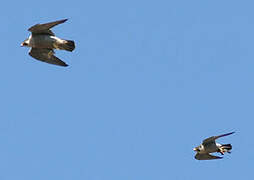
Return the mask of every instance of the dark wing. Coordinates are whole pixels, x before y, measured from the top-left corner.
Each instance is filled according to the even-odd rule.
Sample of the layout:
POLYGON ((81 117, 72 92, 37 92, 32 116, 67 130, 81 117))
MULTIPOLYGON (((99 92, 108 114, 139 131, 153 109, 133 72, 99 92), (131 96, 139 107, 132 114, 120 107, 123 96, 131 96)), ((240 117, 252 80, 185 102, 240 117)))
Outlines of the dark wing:
POLYGON ((204 140, 203 140, 202 144, 205 146, 207 146, 209 144, 215 144, 215 140, 216 138, 215 137, 217 136, 213 136, 208 138, 204 140))
POLYGON ((50 29, 55 26, 59 24, 64 23, 66 20, 67 22, 67 19, 63 19, 63 20, 56 21, 48 23, 42 24, 37 24, 29 28, 28 31, 32 32, 34 34, 45 34, 54 35, 54 34, 50 29))
POLYGON ((67 64, 55 56, 54 55, 54 51, 51 49, 34 48, 31 48, 30 53, 29 51, 29 55, 38 60, 51 64, 62 66, 68 66, 67 64))
POLYGON ((222 159, 222 157, 216 156, 211 155, 207 153, 208 154, 202 154, 198 153, 195 155, 195 159, 200 160, 207 160, 218 159, 222 159))
POLYGON ((208 138, 203 141, 203 144, 215 143, 215 140, 221 137, 227 136, 232 134, 235 132, 229 132, 231 133, 224 134, 217 136, 213 136, 208 138))
POLYGON ((229 133, 224 134, 217 136, 215 136, 215 139, 217 139, 221 137, 227 136, 232 134, 236 132, 231 132, 229 133))

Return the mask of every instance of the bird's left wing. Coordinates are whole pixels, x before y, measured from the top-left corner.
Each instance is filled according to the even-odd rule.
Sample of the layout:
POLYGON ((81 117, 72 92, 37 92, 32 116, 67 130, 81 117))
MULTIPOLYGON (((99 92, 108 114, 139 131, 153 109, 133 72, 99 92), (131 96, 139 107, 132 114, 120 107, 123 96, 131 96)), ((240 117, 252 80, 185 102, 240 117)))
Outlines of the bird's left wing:
POLYGON ((37 24, 29 28, 28 31, 32 32, 34 34, 45 34, 54 35, 54 33, 49 29, 57 25, 65 22, 66 21, 68 20, 66 19, 62 19, 64 20, 60 20, 56 21, 43 24, 37 24))
POLYGON ((215 143, 215 140, 221 137, 227 136, 232 134, 235 132, 229 132, 231 133, 221 134, 223 135, 213 136, 208 138, 203 141, 203 144, 215 143))
POLYGON ((206 145, 211 143, 215 143, 215 139, 217 139, 215 137, 217 136, 213 136, 208 138, 202 141, 204 142, 201 144, 206 145))

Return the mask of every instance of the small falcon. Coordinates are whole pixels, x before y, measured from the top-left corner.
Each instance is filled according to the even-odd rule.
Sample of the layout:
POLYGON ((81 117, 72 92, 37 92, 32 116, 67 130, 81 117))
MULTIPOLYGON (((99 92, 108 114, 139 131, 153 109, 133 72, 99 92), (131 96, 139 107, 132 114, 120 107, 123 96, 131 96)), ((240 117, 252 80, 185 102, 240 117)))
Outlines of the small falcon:
POLYGON ((225 152, 230 153, 231 153, 230 150, 232 149, 232 145, 230 144, 220 144, 215 142, 215 140, 221 137, 227 136, 232 134, 235 132, 229 132, 231 133, 224 134, 217 136, 213 136, 208 138, 204 140, 203 140, 202 144, 194 148, 193 150, 197 152, 196 156, 195 154, 195 159, 200 160, 205 160, 218 159, 222 159, 223 157, 211 155, 210 153, 218 152, 222 154, 220 155, 224 155, 225 152))
POLYGON ((55 36, 55 35, 50 29, 55 26, 59 24, 61 24, 67 21, 67 19, 63 19, 63 20, 56 21, 48 23, 42 24, 37 24, 33 26, 28 29, 32 34, 30 35, 28 39, 27 39, 21 43, 21 46, 26 46, 31 47, 31 49, 29 53, 29 55, 38 60, 51 64, 62 66, 68 66, 67 64, 58 58, 53 54, 55 54, 54 49, 58 49, 63 50, 72 51, 75 49, 75 45, 74 41, 61 39, 55 36))

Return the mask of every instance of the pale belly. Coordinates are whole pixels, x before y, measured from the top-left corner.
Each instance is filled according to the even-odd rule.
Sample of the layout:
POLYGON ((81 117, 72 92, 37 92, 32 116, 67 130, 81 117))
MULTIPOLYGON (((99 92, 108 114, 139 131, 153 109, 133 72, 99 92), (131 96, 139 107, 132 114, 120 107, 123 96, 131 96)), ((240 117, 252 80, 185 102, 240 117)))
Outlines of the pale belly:
POLYGON ((205 151, 209 153, 217 152, 219 150, 218 146, 220 145, 218 144, 214 144, 216 143, 212 144, 211 144, 205 147, 205 151))
POLYGON ((32 36, 31 39, 31 43, 32 47, 37 48, 49 48, 53 49, 54 47, 54 43, 56 43, 56 40, 50 36, 46 35, 34 35, 36 36, 32 36))

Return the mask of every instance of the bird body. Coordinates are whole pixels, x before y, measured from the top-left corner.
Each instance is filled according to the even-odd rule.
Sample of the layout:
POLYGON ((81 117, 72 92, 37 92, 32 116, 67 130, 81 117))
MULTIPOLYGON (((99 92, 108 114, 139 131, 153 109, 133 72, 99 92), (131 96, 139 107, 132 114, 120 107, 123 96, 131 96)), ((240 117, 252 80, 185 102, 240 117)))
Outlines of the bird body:
POLYGON ((199 151, 200 150, 199 152, 200 154, 205 153, 211 153, 216 152, 220 149, 219 148, 221 145, 217 143, 216 144, 212 143, 214 144, 209 144, 205 146, 204 145, 200 145, 199 151))
POLYGON ((221 159, 223 157, 218 156, 214 156, 209 153, 220 152, 223 156, 225 152, 231 153, 230 152, 230 151, 232 148, 231 144, 220 144, 215 142, 215 140, 221 137, 230 135, 234 133, 235 132, 231 132, 231 133, 224 134, 217 136, 213 136, 206 139, 202 142, 202 144, 194 148, 193 150, 197 152, 197 154, 195 156, 196 159, 201 160, 217 159, 221 159))
POLYGON ((27 41, 25 42, 27 42, 27 46, 29 47, 36 48, 49 48, 53 49, 54 48, 53 44, 57 42, 56 41, 54 37, 55 36, 51 36, 42 34, 37 34, 39 35, 30 35, 27 41))
POLYGON ((54 55, 54 49, 59 49, 68 51, 72 51, 75 49, 75 45, 74 41, 70 40, 66 40, 56 37, 55 34, 49 29, 59 24, 63 23, 68 20, 66 19, 62 20, 43 24, 37 24, 29 28, 28 30, 32 32, 28 39, 24 40, 21 46, 26 46, 31 47, 29 54, 31 56, 38 60, 44 61, 44 62, 57 65, 64 66, 68 66, 67 64, 55 56, 54 55))

